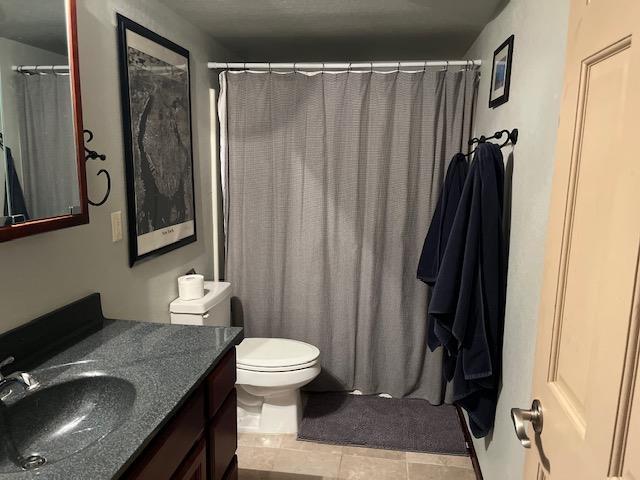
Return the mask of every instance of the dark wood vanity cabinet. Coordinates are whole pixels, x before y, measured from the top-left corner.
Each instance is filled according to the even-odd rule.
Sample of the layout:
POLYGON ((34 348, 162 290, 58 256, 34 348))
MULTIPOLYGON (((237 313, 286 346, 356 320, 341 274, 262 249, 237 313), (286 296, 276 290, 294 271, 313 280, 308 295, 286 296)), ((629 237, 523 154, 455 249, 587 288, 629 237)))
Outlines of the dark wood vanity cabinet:
POLYGON ((236 393, 234 388, 211 421, 208 434, 209 438, 210 480, 225 480, 225 474, 235 455, 237 443, 236 406, 236 393))
POLYGON ((196 445, 178 470, 172 477, 176 480, 207 480, 207 451, 205 439, 203 437, 196 445))
POLYGON ((170 421, 154 438, 122 478, 140 480, 238 480, 236 453, 237 445, 236 392, 234 388, 236 377, 235 349, 231 349, 218 364, 210 375, 200 384, 170 421))

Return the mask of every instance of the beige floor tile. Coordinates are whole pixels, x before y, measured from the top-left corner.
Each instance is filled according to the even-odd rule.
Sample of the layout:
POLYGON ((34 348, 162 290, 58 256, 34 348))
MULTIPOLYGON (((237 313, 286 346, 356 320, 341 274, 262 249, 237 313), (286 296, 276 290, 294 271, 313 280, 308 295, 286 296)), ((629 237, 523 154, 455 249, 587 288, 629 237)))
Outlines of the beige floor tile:
POLYGON ((446 456, 434 454, 426 453, 410 452, 406 452, 406 458, 407 462, 412 463, 420 464, 437 465, 442 466, 446 465, 446 456))
POLYGON ((266 480, 338 480, 331 477, 312 475, 300 474, 293 473, 272 472, 268 472, 266 480))
POLYGON ((286 449, 307 451, 327 453, 341 454, 343 450, 343 447, 339 445, 325 444, 313 442, 297 440, 296 435, 283 435, 281 441, 280 448, 286 449))
POLYGON ((301 474, 323 478, 336 478, 340 464, 341 455, 332 453, 297 450, 287 450, 283 448, 279 449, 274 462, 272 470, 275 472, 301 474))
POLYGON ((257 447, 280 448, 283 439, 283 435, 262 434, 260 435, 254 435, 254 445, 257 447))
POLYGON ((254 435, 252 434, 242 433, 238 433, 238 437, 237 440, 238 446, 254 446, 254 435))
POLYGON ((238 445, 247 446, 263 447, 274 448, 279 448, 281 445, 283 435, 271 434, 264 434, 242 433, 238 433, 238 445))
POLYGON ((405 460, 405 454, 404 452, 388 450, 359 447, 349 446, 344 446, 343 449, 343 454, 376 458, 398 460, 405 460))
POLYGON ((261 447, 239 446, 237 452, 239 469, 258 470, 263 470, 268 471, 272 469, 276 457, 279 451, 278 449, 265 448, 261 447))
POLYGON ((452 456, 444 456, 445 466, 456 467, 468 469, 473 469, 473 465, 469 456, 456 456, 450 455, 452 456))
POLYGON ((302 450, 304 446, 304 442, 297 440, 297 436, 294 434, 282 435, 281 448, 286 449, 298 450, 302 450))
POLYGON ((339 480, 405 480, 407 477, 407 469, 405 460, 397 460, 351 455, 343 455, 338 476, 339 480))
POLYGON ((407 451, 406 456, 407 463, 426 464, 455 467, 471 469, 473 468, 470 456, 441 455, 424 453, 408 452, 407 451))
POLYGON ((423 464, 408 463, 408 480, 476 480, 474 471, 464 468, 423 464))

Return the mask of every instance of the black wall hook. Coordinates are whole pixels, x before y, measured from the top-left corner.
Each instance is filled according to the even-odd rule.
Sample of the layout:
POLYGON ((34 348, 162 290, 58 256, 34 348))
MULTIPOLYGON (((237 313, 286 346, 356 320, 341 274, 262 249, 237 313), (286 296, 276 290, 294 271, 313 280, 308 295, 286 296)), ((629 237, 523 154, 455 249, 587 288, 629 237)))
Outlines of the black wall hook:
MULTIPOLYGON (((106 155, 102 154, 99 154, 95 151, 88 148, 86 144, 92 141, 94 137, 94 135, 90 130, 86 129, 83 132, 85 136, 85 161, 90 160, 95 160, 106 161, 106 155)), ((97 172, 97 176, 104 174, 106 178, 107 182, 107 189, 105 194, 102 200, 98 202, 94 202, 88 199, 88 203, 93 206, 100 206, 104 204, 107 200, 110 194, 111 186, 111 180, 109 172, 105 169, 101 169, 97 172)))
MULTIPOLYGON (((483 135, 478 138, 474 138, 468 141, 469 146, 476 144, 484 143, 490 140, 495 139, 499 140, 502 139, 503 135, 506 134, 506 139, 503 144, 498 145, 502 148, 511 142, 512 146, 517 144, 519 132, 517 128, 510 131, 505 129, 497 132, 494 135, 487 137, 483 135)), ((466 154, 470 155, 475 152, 475 149, 466 154)))

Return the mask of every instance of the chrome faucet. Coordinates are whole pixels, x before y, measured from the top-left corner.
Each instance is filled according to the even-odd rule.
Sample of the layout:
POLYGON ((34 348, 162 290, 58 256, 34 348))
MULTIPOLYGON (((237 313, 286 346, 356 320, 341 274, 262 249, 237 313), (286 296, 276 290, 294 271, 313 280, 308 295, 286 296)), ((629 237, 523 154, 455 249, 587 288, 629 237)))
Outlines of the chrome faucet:
MULTIPOLYGON (((8 395, 2 396, 2 392, 10 385, 16 383, 22 385, 23 388, 28 391, 38 388, 40 384, 33 376, 26 372, 15 372, 5 377, 0 371, 0 400, 4 400, 8 395)), ((15 358, 11 356, 0 362, 0 369, 14 362, 15 358)))

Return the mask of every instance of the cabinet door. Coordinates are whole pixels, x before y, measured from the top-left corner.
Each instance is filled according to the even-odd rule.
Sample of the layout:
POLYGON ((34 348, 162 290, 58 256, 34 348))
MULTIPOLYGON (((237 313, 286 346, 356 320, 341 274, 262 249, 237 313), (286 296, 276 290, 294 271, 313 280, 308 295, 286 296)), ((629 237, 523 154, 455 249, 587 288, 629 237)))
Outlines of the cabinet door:
POLYGON ((202 435, 205 425, 205 405, 203 388, 199 388, 172 419, 145 449, 141 456, 124 476, 128 480, 161 480, 170 478, 172 473, 177 470, 202 435))
POLYGON ((235 388, 233 389, 222 405, 218 410, 217 414, 211 422, 209 428, 210 453, 209 462, 211 474, 209 480, 222 480, 229 466, 234 458, 237 447, 237 416, 236 411, 237 405, 235 388))
POLYGON ((176 473, 172 476, 172 480, 206 480, 207 463, 206 454, 206 444, 203 437, 194 448, 193 450, 183 463, 176 473))
POLYGON ((238 480, 239 478, 238 473, 238 469, 237 458, 238 457, 234 456, 231 464, 226 472, 223 480, 238 480))
POLYGON ((206 383, 208 402, 208 419, 213 418, 234 387, 236 380, 236 362, 235 349, 231 349, 218 364, 213 372, 209 376, 206 383))

